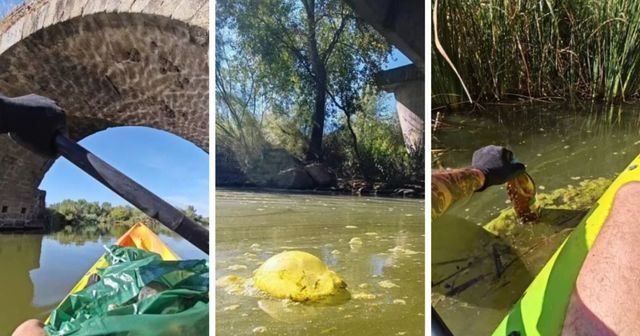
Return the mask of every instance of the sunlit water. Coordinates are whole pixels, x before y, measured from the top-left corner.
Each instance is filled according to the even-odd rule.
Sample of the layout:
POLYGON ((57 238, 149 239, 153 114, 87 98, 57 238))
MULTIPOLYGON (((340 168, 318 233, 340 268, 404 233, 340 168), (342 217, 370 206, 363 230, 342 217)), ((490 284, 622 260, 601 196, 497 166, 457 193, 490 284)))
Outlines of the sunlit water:
MULTIPOLYGON (((0 315, 0 335, 10 335, 16 326, 25 320, 34 318, 45 320, 51 312, 73 287, 77 282, 105 251, 104 247, 114 243, 117 237, 104 236, 96 241, 86 240, 76 237, 74 243, 62 243, 55 239, 56 235, 5 233, 0 233, 0 299, 3 305, 0 315)), ((208 257, 188 242, 177 237, 160 235, 161 239, 180 256, 184 259, 202 259, 208 257)))
POLYGON ((302 250, 316 255, 345 280, 352 295, 350 300, 334 306, 300 305, 287 312, 282 310, 282 301, 254 295, 233 295, 220 286, 216 290, 216 330, 218 335, 245 335, 260 331, 267 335, 424 335, 424 201, 411 199, 245 192, 216 190, 216 279, 232 274, 248 279, 260 263, 277 253, 287 250, 302 250), (349 246, 349 240, 358 237, 364 242, 360 248, 349 246), (365 299, 356 294, 374 294, 365 299), (397 286, 388 288, 390 283, 397 286))
MULTIPOLYGON (((480 227, 497 216, 500 210, 508 206, 506 190, 502 187, 493 187, 453 206, 447 214, 432 223, 432 303, 455 335, 483 335, 491 333, 522 294, 531 281, 585 213, 561 214, 536 226, 519 228, 517 238, 497 239, 480 227)), ((640 108, 635 106, 613 107, 592 106, 580 107, 540 105, 532 107, 487 107, 482 116, 476 113, 459 113, 447 116, 443 121, 450 126, 439 130, 434 134, 433 148, 445 148, 445 153, 431 163, 434 168, 451 168, 469 166, 473 151, 487 144, 502 144, 512 149, 518 159, 527 165, 527 170, 538 185, 538 192, 546 192, 588 179, 600 177, 613 178, 634 158, 640 153, 640 108)))

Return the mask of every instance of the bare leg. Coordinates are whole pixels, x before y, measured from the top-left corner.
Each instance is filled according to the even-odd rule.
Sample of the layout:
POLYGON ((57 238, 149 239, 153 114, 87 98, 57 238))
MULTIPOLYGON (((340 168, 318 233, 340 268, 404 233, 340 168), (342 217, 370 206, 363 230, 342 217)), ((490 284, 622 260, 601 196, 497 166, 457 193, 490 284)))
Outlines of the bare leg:
POLYGON ((640 183, 631 183, 621 187, 615 197, 611 212, 587 256, 578 276, 575 290, 571 298, 563 328, 563 335, 637 335, 640 331, 640 183))
POLYGON ((11 336, 45 336, 44 327, 43 323, 40 321, 35 319, 31 319, 24 322, 19 326, 16 329, 11 336))

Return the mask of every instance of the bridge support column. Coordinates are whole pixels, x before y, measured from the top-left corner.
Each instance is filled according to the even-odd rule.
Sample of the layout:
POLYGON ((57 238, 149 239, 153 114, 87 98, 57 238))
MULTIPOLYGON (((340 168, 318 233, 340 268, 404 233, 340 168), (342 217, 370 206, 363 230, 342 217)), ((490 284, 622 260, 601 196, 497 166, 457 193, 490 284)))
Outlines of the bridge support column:
POLYGON ((0 230, 13 229, 32 229, 43 228, 45 223, 45 200, 46 192, 37 189, 33 192, 29 193, 12 193, 11 190, 4 192, 0 198, 0 230))
POLYGON ((411 154, 424 150, 425 124, 424 118, 425 112, 425 97, 424 93, 425 85, 423 73, 414 65, 408 65, 381 72, 378 77, 378 82, 385 91, 394 93, 397 111, 406 147, 411 154))

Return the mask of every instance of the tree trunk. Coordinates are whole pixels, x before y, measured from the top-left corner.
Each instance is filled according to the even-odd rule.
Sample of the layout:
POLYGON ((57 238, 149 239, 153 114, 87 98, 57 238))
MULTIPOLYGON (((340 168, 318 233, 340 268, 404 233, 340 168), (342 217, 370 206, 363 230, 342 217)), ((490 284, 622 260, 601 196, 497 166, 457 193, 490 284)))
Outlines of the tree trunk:
POLYGON ((316 35, 315 0, 303 0, 307 16, 307 40, 309 51, 311 68, 314 75, 314 105, 312 119, 312 130, 308 148, 306 153, 305 160, 317 162, 322 161, 322 144, 325 116, 326 100, 327 78, 326 68, 318 50, 316 35))
POLYGON ((325 118, 326 98, 326 74, 323 69, 321 74, 316 74, 314 101, 314 107, 312 119, 312 131, 308 149, 306 155, 306 161, 322 161, 322 142, 325 118))

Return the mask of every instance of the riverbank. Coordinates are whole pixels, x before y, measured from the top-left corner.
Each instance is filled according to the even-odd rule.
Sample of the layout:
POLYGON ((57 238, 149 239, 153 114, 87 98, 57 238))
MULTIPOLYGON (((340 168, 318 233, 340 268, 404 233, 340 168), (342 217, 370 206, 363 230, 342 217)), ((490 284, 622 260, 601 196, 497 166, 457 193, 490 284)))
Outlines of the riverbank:
MULTIPOLYGON (((232 155, 225 155, 220 152, 216 152, 216 187, 240 190, 257 190, 281 192, 321 194, 352 195, 364 195, 424 198, 424 179, 417 179, 402 178, 387 182, 381 181, 373 181, 356 177, 348 178, 338 177, 337 169, 325 163, 317 163, 305 164, 294 158, 284 150, 269 150, 259 164, 242 168, 232 155)), ((423 177, 423 171, 415 174, 423 177)))

